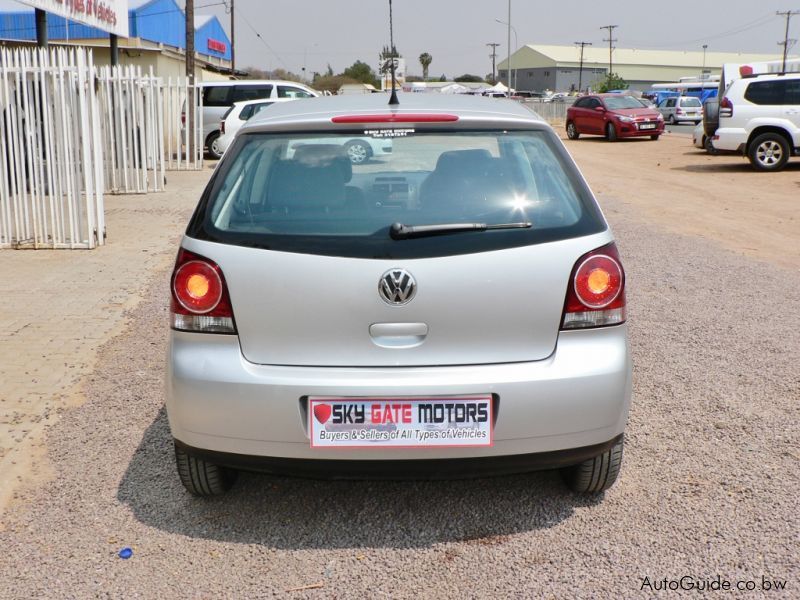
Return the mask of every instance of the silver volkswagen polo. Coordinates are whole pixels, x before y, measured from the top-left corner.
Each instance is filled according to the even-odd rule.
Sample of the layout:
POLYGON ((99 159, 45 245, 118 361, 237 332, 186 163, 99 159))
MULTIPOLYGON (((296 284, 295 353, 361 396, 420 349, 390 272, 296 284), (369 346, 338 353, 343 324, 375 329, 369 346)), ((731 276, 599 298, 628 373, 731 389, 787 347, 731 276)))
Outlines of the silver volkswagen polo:
POLYGON ((181 482, 194 495, 216 495, 231 487, 238 469, 327 477, 383 478, 477 476, 558 467, 572 490, 594 494, 610 487, 619 473, 631 393, 631 369, 626 320, 625 275, 611 232, 589 188, 553 130, 537 116, 511 100, 406 93, 397 105, 387 105, 385 95, 322 98, 276 105, 244 126, 214 173, 186 230, 173 272, 166 402, 181 482), (393 153, 353 165, 340 141, 353 136, 392 140, 393 153))

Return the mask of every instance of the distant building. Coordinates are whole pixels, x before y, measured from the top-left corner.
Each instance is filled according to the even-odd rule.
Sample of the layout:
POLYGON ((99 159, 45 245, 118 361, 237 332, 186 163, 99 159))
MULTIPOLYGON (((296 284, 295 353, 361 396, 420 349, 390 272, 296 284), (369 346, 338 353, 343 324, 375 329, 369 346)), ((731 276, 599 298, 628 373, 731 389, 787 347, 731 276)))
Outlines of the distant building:
MULTIPOLYGON (((681 77, 700 76, 704 72, 708 74, 719 74, 723 64, 776 60, 777 55, 691 51, 671 51, 616 48, 611 54, 613 71, 629 83, 631 89, 648 90, 653 83, 666 83, 678 81, 681 77)), ((579 89, 580 48, 576 46, 542 45, 525 45, 510 57, 511 75, 511 87, 520 90, 539 91, 548 90, 566 92, 579 89)), ((593 87, 607 76, 609 64, 609 48, 598 45, 584 48, 583 70, 581 81, 581 88, 593 87)), ((508 58, 498 64, 499 79, 508 83, 508 58)))
POLYGON ((344 84, 339 88, 338 93, 339 95, 368 94, 374 93, 379 91, 372 84, 362 83, 351 83, 347 84, 344 84))
MULTIPOLYGON (((151 66, 158 77, 182 77, 185 73, 185 13, 175 0, 129 0, 129 37, 119 39, 120 65, 141 65, 146 72, 151 66)), ((231 44, 228 36, 216 16, 195 16, 195 50, 198 79, 204 80, 225 78, 231 74, 231 44)), ((110 64, 109 36, 107 32, 48 13, 48 40, 53 46, 78 45, 92 48, 96 65, 110 64)), ((19 10, 10 10, 7 1, 0 4, 0 46, 29 45, 36 40, 35 12, 20 4, 14 4, 19 10)))

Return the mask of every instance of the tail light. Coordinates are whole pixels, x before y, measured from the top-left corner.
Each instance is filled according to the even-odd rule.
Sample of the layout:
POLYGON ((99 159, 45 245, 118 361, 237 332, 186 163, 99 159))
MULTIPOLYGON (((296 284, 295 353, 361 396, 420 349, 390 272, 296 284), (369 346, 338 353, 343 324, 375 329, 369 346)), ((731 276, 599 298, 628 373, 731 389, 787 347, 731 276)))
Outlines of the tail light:
POLYGON ((567 293, 561 329, 579 329, 622 324, 626 319, 625 276, 615 244, 611 243, 586 254, 579 259, 573 268, 567 293))
POLYGON ((677 108, 676 110, 676 114, 683 114, 684 111, 680 108, 677 108))
POLYGON ((224 276, 220 268, 215 262, 181 248, 178 254, 171 282, 171 327, 176 330, 206 333, 218 333, 235 334, 236 330, 229 296, 224 276))
POLYGON ((185 126, 186 122, 186 115, 185 111, 182 111, 181 114, 180 119, 181 117, 181 124, 185 126))
POLYGON ((224 135, 225 133, 225 120, 222 120, 220 124, 220 129, 221 135, 224 135))
POLYGON ((724 117, 729 118, 733 116, 733 104, 731 100, 727 97, 723 97, 719 104, 719 109, 718 113, 720 118, 724 117))

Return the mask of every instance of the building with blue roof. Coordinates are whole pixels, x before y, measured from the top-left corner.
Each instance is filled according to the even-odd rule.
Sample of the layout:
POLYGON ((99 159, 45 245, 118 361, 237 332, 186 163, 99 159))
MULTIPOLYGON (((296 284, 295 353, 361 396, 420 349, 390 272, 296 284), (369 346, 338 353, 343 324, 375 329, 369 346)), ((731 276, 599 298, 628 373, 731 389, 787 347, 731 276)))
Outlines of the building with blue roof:
MULTIPOLYGON (((141 65, 146 70, 152 67, 156 75, 164 77, 184 75, 186 38, 185 33, 185 13, 175 0, 129 0, 129 34, 127 38, 119 38, 119 63, 141 65)), ((218 79, 220 75, 231 75, 231 44, 228 35, 215 15, 195 16, 195 46, 197 77, 201 80, 218 79)), ((47 20, 48 40, 51 45, 79 45, 92 47, 96 64, 110 64, 109 37, 107 32, 48 13, 47 20)), ((27 45, 36 40, 35 14, 33 9, 19 3, 0 0, 0 45, 27 45)))

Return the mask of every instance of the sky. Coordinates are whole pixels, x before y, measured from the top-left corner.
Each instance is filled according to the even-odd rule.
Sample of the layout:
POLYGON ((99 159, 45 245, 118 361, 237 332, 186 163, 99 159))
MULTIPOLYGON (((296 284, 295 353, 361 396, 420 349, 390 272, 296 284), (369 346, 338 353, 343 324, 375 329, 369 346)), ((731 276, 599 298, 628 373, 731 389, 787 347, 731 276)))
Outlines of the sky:
MULTIPOLYGON (((572 44, 581 40, 597 46, 606 46, 604 25, 619 25, 614 31, 616 46, 628 48, 701 51, 704 43, 710 51, 774 54, 779 59, 782 49, 777 45, 784 37, 785 19, 774 14, 778 11, 800 10, 800 0, 672 0, 664 3, 653 0, 398 0, 393 0, 395 45, 408 62, 408 75, 422 75, 418 57, 425 51, 434 57, 428 75, 454 77, 467 73, 483 76, 492 71, 489 42, 499 43, 497 62, 505 58, 508 52, 506 24, 510 5, 511 23, 518 36, 511 35, 512 51, 523 44, 572 44)), ((250 66, 266 70, 281 68, 301 74, 305 65, 307 75, 325 71, 329 64, 337 74, 359 59, 376 68, 381 47, 389 44, 388 21, 388 0, 236 0, 236 63, 239 68, 250 66)), ((195 13, 216 15, 228 32, 230 27, 229 0, 195 0, 195 13)), ((800 14, 791 21, 790 38, 800 38, 800 14)), ((0 9, 20 4, 0 0, 0 9)), ((800 44, 789 53, 800 56, 800 44)))
MULTIPOLYGON (((782 48, 777 44, 784 39, 785 19, 774 14, 778 11, 800 10, 800 0, 673 0, 664 3, 651 0, 511 0, 511 23, 517 34, 518 44, 572 44, 577 41, 592 42, 595 46, 604 45, 607 32, 600 26, 619 25, 614 31, 617 47, 701 51, 703 43, 708 45, 708 51, 772 53, 779 59, 782 48)), ((359 59, 376 68, 378 54, 388 42, 388 0, 235 0, 237 67, 283 68, 300 74, 304 64, 308 74, 324 71, 329 63, 336 74, 359 59)), ((489 42, 498 42, 498 62, 507 56, 507 26, 495 20, 508 21, 509 0, 393 0, 395 46, 408 62, 408 74, 422 74, 418 58, 423 51, 433 55, 429 76, 445 74, 450 78, 466 73, 481 75, 492 73, 489 42)), ((221 0, 195 0, 196 12, 217 15, 228 31, 230 18, 221 0)), ((800 14, 791 20, 790 37, 800 38, 800 14)), ((800 44, 789 53, 798 55, 800 44)), ((510 45, 515 48, 513 31, 510 45)))

